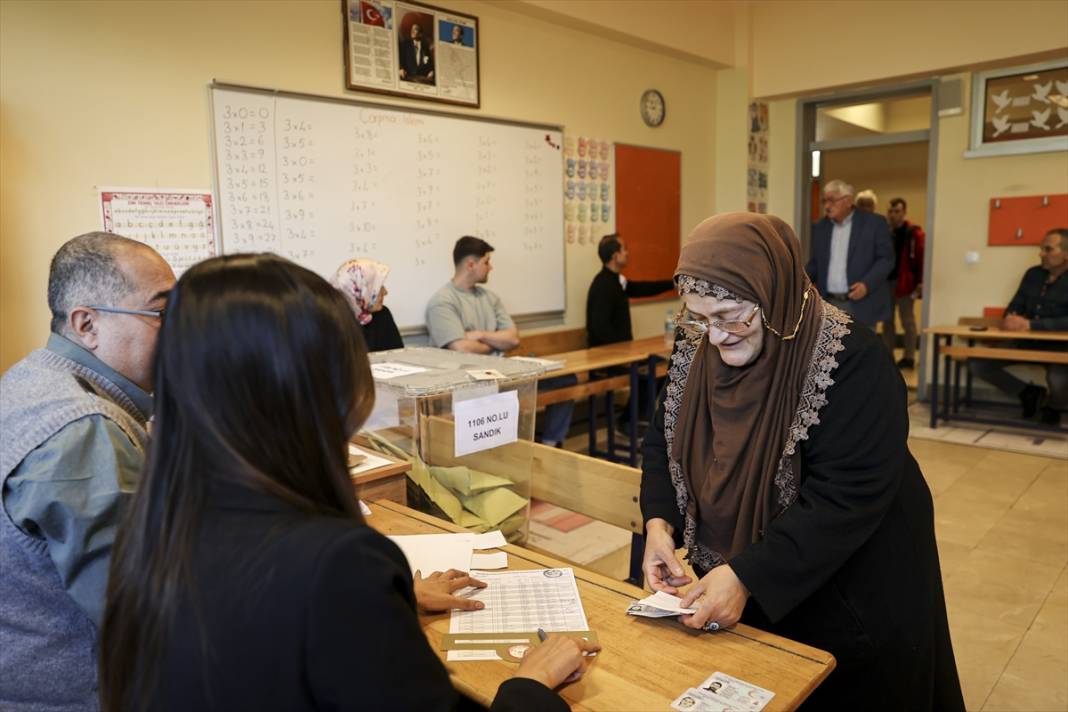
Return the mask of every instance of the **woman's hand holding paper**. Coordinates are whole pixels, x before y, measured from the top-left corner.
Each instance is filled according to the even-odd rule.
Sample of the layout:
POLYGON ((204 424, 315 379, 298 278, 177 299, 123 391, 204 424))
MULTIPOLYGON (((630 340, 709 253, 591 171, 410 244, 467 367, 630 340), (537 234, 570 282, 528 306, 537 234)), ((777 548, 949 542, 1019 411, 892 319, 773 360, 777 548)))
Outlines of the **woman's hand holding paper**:
POLYGON ((679 617, 685 626, 697 629, 704 629, 709 622, 715 622, 718 628, 726 628, 737 624, 750 593, 738 578, 729 565, 725 564, 716 567, 706 575, 683 596, 680 607, 692 608, 696 602, 697 612, 692 615, 684 615, 679 617))

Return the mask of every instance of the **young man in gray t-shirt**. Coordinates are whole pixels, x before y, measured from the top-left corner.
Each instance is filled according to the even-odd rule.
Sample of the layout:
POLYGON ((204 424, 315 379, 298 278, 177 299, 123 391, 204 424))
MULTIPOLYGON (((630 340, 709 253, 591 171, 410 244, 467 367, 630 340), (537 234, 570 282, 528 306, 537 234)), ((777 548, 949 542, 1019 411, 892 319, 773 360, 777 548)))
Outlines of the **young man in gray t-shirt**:
MULTIPOLYGON (((519 345, 518 330, 497 295, 484 287, 492 267, 490 259, 493 247, 479 238, 464 236, 457 241, 453 251, 455 276, 433 295, 427 305, 426 320, 431 345, 468 353, 500 355, 519 345)), ((560 446, 568 433, 574 405, 573 400, 547 406, 544 417, 542 443, 554 446, 560 446)), ((549 389, 563 387, 576 382, 574 376, 540 380, 539 389, 549 389)))

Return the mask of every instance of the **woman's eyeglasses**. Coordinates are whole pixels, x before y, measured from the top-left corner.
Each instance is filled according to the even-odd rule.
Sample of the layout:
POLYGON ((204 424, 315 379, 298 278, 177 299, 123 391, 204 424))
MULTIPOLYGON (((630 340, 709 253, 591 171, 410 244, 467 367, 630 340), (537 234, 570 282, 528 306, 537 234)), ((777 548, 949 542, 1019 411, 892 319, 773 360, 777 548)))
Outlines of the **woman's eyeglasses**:
POLYGON ((759 305, 754 307, 747 319, 722 320, 718 319, 708 320, 690 311, 684 307, 676 316, 674 320, 676 326, 693 335, 706 335, 711 327, 733 335, 741 334, 748 330, 760 309, 759 305))
POLYGON ((798 320, 791 335, 785 336, 770 325, 759 304, 755 307, 746 319, 723 320, 717 319, 709 320, 690 311, 684 307, 674 318, 675 325, 691 335, 706 335, 711 328, 733 335, 740 335, 749 329, 759 311, 764 326, 770 331, 784 341, 788 341, 796 338, 805 314, 805 308, 809 299, 810 289, 806 288, 804 292, 798 320))

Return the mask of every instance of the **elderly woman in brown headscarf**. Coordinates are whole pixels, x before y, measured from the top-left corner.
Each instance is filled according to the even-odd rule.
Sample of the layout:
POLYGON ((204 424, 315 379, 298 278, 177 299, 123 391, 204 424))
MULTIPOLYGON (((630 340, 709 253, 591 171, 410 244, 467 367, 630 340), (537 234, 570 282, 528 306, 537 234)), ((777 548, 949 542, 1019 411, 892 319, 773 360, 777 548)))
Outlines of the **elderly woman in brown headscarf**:
POLYGON ((682 251, 675 278, 684 302, 665 394, 645 442, 641 504, 646 525, 645 575, 654 589, 683 595, 683 605, 697 608, 683 623, 711 631, 740 621, 832 652, 838 667, 807 702, 815 709, 964 710, 949 634, 934 533, 932 497, 907 443, 906 389, 891 357, 875 334, 823 300, 805 275, 797 237, 783 221, 771 216, 739 213, 713 216, 695 228, 682 251), (693 584, 676 557, 676 546, 684 546, 699 580, 693 584))

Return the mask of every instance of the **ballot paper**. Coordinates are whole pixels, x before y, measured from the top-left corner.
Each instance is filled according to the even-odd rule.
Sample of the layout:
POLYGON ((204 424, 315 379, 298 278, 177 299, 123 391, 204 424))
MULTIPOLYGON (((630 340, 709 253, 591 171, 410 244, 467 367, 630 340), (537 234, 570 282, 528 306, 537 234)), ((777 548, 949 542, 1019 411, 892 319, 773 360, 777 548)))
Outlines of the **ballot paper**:
POLYGON ((560 369, 564 367, 564 362, 562 361, 542 358, 530 357, 516 356, 511 358, 514 360, 532 363, 543 367, 545 371, 551 371, 560 369))
POLYGON ((363 502, 363 500, 358 500, 360 510, 362 515, 367 516, 371 516, 372 512, 368 505, 363 502))
POLYGON ((654 618, 669 617, 685 614, 689 615, 695 613, 697 609, 681 607, 681 599, 675 596, 658 590, 656 593, 638 601, 633 602, 626 610, 629 615, 654 618))
POLYGON ((700 688, 691 688, 677 698, 670 706, 674 709, 687 712, 758 712, 764 708, 774 696, 773 692, 743 681, 721 672, 715 672, 701 684, 700 688))
MULTIPOLYGON (((403 551, 413 574, 418 570, 424 577, 435 571, 446 571, 450 569, 465 571, 477 568, 474 564, 474 551, 497 547, 505 545, 505 539, 499 530, 482 534, 467 533, 414 535, 401 535, 388 537, 403 551)), ((484 568, 502 568, 499 556, 488 559, 484 568)), ((504 566, 507 566, 506 554, 501 553, 505 558, 504 566)))
POLYGON ((374 469, 392 464, 391 461, 367 450, 362 449, 355 445, 349 444, 349 454, 361 455, 365 457, 359 464, 349 468, 350 474, 357 474, 374 469))
MULTIPOLYGON (((588 631, 588 624, 579 594, 573 568, 561 568, 500 572, 475 572, 475 576, 487 584, 485 588, 472 591, 469 597, 483 602, 485 607, 481 610, 467 611, 452 610, 450 620, 450 633, 487 633, 532 632, 541 629, 548 632, 565 631, 588 631)), ((447 655, 448 661, 499 660, 499 656, 493 650, 450 650, 447 655)))
POLYGON ((491 570, 504 569, 508 567, 508 560, 506 552, 495 552, 485 554, 473 553, 471 557, 471 570, 491 570))
POLYGON ((429 370, 428 368, 405 363, 393 362, 381 362, 377 363, 372 363, 370 367, 374 380, 387 380, 401 376, 406 376, 424 372, 429 370))

